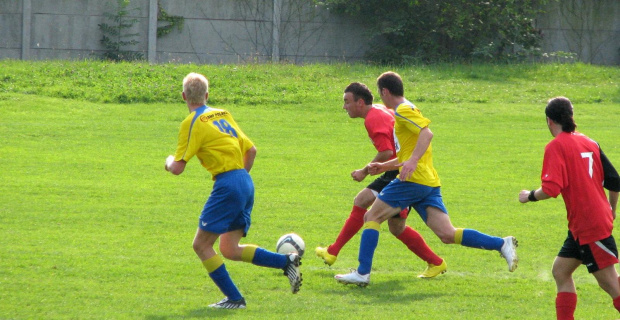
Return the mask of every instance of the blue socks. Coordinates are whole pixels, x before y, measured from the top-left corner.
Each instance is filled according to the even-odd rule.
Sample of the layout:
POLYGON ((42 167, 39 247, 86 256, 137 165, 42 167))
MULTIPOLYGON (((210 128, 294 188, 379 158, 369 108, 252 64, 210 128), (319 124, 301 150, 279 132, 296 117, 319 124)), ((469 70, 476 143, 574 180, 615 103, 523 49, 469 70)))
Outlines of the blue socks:
POLYGON ((362 233, 359 253, 358 257, 359 265, 357 270, 359 274, 363 275, 371 273, 372 262, 375 250, 377 246, 379 237, 379 224, 373 221, 369 221, 363 226, 365 227, 362 233))
POLYGON ((234 301, 242 299, 242 296, 233 282, 228 273, 224 264, 220 265, 215 271, 209 273, 209 275, 216 285, 217 285, 224 295, 226 295, 229 299, 234 301))
POLYGON ((262 248, 257 248, 253 257, 252 262, 254 264, 260 266, 282 269, 286 267, 287 261, 286 255, 271 252, 262 248))
POLYGON ((505 241, 501 238, 484 234, 476 230, 470 229, 463 229, 462 236, 461 245, 469 247, 490 250, 495 250, 500 251, 505 241))

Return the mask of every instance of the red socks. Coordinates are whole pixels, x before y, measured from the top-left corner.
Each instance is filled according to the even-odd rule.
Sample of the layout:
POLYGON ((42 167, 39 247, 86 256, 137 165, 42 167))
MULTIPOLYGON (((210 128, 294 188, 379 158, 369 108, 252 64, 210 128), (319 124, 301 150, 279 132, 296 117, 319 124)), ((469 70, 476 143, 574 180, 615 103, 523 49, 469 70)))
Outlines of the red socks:
POLYGON ((613 300, 613 304, 616 310, 618 310, 620 313, 620 296, 619 296, 614 299, 613 300))
MULTIPOLYGON (((576 308, 577 301, 577 297, 576 293, 568 292, 558 292, 556 298, 556 314, 558 320, 574 320, 574 312, 576 308)), ((614 304, 615 306, 615 299, 614 304)))
POLYGON ((397 238, 405 244, 409 249, 411 251, 423 260, 428 263, 435 265, 442 265, 443 259, 437 255, 430 249, 421 235, 411 227, 407 226, 405 229, 397 238))
POLYGON ((344 245, 361 229, 364 224, 364 216, 367 211, 366 209, 357 206, 353 206, 352 210, 349 217, 345 222, 336 240, 333 244, 328 247, 327 251, 329 254, 337 256, 344 245))

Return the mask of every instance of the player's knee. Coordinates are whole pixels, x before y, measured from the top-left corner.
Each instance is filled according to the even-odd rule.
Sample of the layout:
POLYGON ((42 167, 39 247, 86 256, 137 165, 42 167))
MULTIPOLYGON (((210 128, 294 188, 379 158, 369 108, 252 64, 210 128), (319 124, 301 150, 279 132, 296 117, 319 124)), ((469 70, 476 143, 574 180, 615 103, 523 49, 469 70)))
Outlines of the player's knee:
POLYGON ((371 202, 364 198, 366 197, 360 196, 359 195, 354 198, 354 205, 361 208, 367 208, 373 203, 371 202))
POLYGON ((455 243, 454 238, 454 233, 450 233, 442 232, 441 233, 437 233, 437 235, 442 242, 442 243, 447 244, 451 244, 455 243))
POLYGON ((390 221, 388 224, 389 228, 389 230, 393 236, 397 237, 402 234, 406 227, 406 224, 402 223, 403 224, 398 223, 394 223, 390 221))
POLYGON ((206 246, 205 244, 195 240, 192 245, 193 245, 193 248, 194 252, 200 256, 201 253, 204 252, 206 246))
POLYGON ((242 250, 238 245, 232 246, 227 246, 220 244, 220 251, 222 255, 223 256, 227 259, 235 261, 239 261, 241 260, 242 250))
POLYGON ((570 275, 568 275, 564 272, 562 271, 558 268, 552 268, 552 273, 553 277, 556 282, 557 283, 561 283, 565 281, 569 278, 570 278, 570 275))

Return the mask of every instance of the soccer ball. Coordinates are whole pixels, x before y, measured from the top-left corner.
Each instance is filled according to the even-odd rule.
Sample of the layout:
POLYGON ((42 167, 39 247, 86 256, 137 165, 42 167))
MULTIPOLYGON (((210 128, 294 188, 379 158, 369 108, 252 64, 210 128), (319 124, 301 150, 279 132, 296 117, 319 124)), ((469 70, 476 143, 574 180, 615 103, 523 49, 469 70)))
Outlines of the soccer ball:
POLYGON ((305 244, 302 238, 298 235, 294 233, 288 233, 279 238, 276 245, 276 251, 281 254, 297 253, 301 258, 305 251, 305 244))

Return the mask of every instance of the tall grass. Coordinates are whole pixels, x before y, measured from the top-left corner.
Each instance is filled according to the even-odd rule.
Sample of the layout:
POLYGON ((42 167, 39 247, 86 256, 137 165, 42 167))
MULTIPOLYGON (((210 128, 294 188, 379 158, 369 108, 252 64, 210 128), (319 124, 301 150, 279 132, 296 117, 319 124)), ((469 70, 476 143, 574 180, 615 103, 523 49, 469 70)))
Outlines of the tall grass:
MULTIPOLYGON (((612 161, 620 168, 620 149, 617 140, 620 128, 619 69, 584 65, 450 65, 383 68, 358 65, 259 65, 227 66, 111 64, 96 62, 36 62, 0 61, 0 153, 0 205, 0 319, 158 319, 233 318, 347 319, 353 317, 392 319, 553 319, 555 287, 549 268, 566 234, 565 208, 559 199, 523 205, 516 200, 519 190, 538 186, 543 149, 550 138, 542 112, 546 99, 563 94, 574 100, 577 128, 599 142, 612 161), (442 244, 415 214, 407 220, 448 263, 448 274, 426 281, 414 277, 426 267, 383 227, 369 288, 337 285, 332 276, 357 265, 358 236, 343 249, 334 267, 328 268, 312 255, 314 247, 331 243, 349 213, 354 195, 371 181, 353 182, 348 173, 364 165, 374 154, 360 119, 350 119, 341 108, 343 87, 352 81, 363 81, 374 89, 374 78, 389 68, 401 73, 407 82, 406 94, 433 122, 435 162, 443 183, 442 192, 454 224, 499 236, 514 235, 519 239, 520 267, 512 274, 497 253, 442 244), (165 157, 174 151, 179 123, 188 113, 180 98, 180 82, 189 70, 205 73, 211 80, 210 105, 230 110, 244 131, 257 144, 258 156, 252 174, 257 189, 252 227, 245 241, 274 250, 276 238, 289 231, 298 232, 306 241, 307 253, 303 260, 304 283, 299 294, 291 295, 286 278, 278 271, 227 261, 227 268, 248 302, 248 310, 230 312, 207 309, 206 305, 223 298, 190 248, 199 213, 213 182, 194 158, 182 176, 173 176, 162 170, 165 157)), ((582 267, 575 275, 579 297, 576 318, 612 319, 618 316, 608 297, 582 267)))
POLYGON ((458 65, 449 64, 396 67, 367 66, 362 64, 312 65, 300 67, 293 65, 183 65, 171 64, 157 65, 87 61, 78 62, 58 61, 30 62, 3 60, 0 64, 0 93, 20 93, 104 103, 178 103, 180 93, 177 83, 189 72, 195 71, 208 75, 213 89, 219 93, 211 98, 213 104, 238 104, 259 106, 266 104, 301 104, 310 99, 322 105, 341 93, 342 87, 352 81, 361 81, 371 85, 379 74, 389 69, 397 70, 406 81, 409 98, 421 102, 446 103, 542 103, 549 97, 560 94, 568 96, 576 103, 620 102, 618 83, 620 68, 575 64, 458 65))

